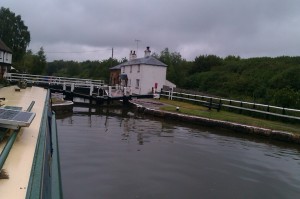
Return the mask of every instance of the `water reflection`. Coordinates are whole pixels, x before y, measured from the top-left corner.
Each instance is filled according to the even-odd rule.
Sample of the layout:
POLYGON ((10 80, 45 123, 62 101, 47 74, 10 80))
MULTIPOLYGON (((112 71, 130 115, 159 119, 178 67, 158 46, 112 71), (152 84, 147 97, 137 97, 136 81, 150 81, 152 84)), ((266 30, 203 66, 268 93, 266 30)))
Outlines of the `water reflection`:
POLYGON ((162 120, 138 114, 130 109, 110 108, 86 109, 76 108, 72 115, 58 117, 57 123, 58 127, 64 190, 65 198, 296 198, 300 193, 300 168, 299 159, 300 151, 298 146, 240 135, 218 129, 200 127, 196 125, 182 124, 176 121, 162 120))

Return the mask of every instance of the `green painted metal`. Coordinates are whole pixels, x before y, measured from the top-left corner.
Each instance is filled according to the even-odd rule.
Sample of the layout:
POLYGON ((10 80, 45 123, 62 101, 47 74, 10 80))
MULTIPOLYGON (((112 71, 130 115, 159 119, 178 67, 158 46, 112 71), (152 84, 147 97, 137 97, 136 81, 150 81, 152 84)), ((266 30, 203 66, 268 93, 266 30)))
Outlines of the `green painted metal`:
POLYGON ((33 199, 48 198, 59 199, 63 198, 63 195, 61 181, 59 156, 56 125, 55 114, 50 112, 50 91, 48 90, 42 117, 41 124, 39 132, 39 136, 37 142, 30 178, 27 190, 26 199, 33 199), (53 153, 50 153, 53 148, 53 153), (51 149, 51 143, 53 147, 51 149))
POLYGON ((31 110, 35 103, 35 101, 32 101, 27 110, 25 111, 29 111, 27 112, 31 111, 31 110))
POLYGON ((43 189, 43 165, 45 161, 45 157, 44 155, 46 144, 46 136, 47 120, 47 116, 50 96, 50 92, 48 90, 47 94, 46 101, 45 99, 43 114, 39 131, 39 134, 35 151, 32 167, 26 195, 26 199, 38 199, 43 198, 42 187, 43 189))
POLYGON ((15 130, 10 136, 4 148, 1 153, 0 158, 0 169, 1 171, 6 160, 13 145, 19 131, 20 130, 15 130))
POLYGON ((58 138, 57 134, 56 117, 54 111, 52 114, 52 121, 51 130, 53 149, 54 149, 52 157, 52 169, 51 167, 52 173, 51 171, 52 175, 51 194, 52 198, 58 199, 63 198, 63 196, 62 186, 61 179, 60 162, 59 153, 58 138))

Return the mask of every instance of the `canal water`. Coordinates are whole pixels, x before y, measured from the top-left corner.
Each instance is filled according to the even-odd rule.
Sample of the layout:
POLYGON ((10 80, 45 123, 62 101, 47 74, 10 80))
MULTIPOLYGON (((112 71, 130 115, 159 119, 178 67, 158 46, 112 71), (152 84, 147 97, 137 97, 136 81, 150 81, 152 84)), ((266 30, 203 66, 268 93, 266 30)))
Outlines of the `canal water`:
POLYGON ((129 109, 113 108, 90 109, 86 108, 74 108, 74 112, 69 115, 58 115, 57 122, 58 128, 62 179, 64 198, 69 199, 96 199, 100 198, 107 199, 134 199, 138 198, 149 199, 169 198, 173 199, 223 198, 300 198, 300 147, 236 134, 220 129, 214 129, 168 120, 163 120, 138 114, 129 109))

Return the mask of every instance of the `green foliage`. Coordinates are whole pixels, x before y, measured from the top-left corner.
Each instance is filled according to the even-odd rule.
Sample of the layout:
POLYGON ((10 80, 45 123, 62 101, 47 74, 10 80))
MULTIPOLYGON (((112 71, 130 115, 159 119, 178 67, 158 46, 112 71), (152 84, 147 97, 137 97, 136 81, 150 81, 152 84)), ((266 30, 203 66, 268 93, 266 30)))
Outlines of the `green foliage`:
POLYGON ((28 50, 25 54, 22 59, 17 66, 18 66, 18 70, 23 73, 28 73, 37 75, 38 74, 44 74, 47 63, 46 61, 46 57, 44 53, 43 47, 41 47, 37 54, 33 54, 31 50, 28 50))
POLYGON ((117 65, 121 63, 117 60, 112 58, 100 61, 88 61, 80 62, 70 61, 56 60, 47 64, 46 70, 45 70, 47 75, 59 76, 70 77, 86 78, 97 79, 105 80, 107 83, 109 79, 109 67, 117 65))
POLYGON ((290 88, 284 88, 280 89, 275 92, 273 100, 275 104, 276 104, 283 107, 300 107, 300 93, 299 91, 297 92, 290 88))
POLYGON ((218 66, 222 64, 222 60, 221 58, 214 55, 201 55, 195 58, 192 70, 191 71, 190 70, 191 74, 197 72, 203 72, 211 70, 212 67, 214 66, 218 66))
MULTIPOLYGON (((199 64, 194 63, 194 66, 203 66, 201 67, 193 67, 190 71, 188 77, 184 84, 184 88, 197 90, 202 92, 206 92, 209 94, 241 100, 253 101, 263 103, 293 108, 300 108, 299 96, 300 88, 300 57, 287 57, 287 56, 272 58, 266 57, 243 59, 233 56, 229 56, 221 60, 213 62, 203 61, 209 56, 199 56, 197 61, 202 60, 203 63, 199 64)), ((218 60, 218 57, 213 58, 218 60)))
POLYGON ((154 53, 153 56, 168 65, 167 74, 167 79, 182 88, 204 92, 208 94, 234 99, 251 101, 279 106, 294 108, 300 108, 299 96, 300 88, 300 57, 292 57, 284 56, 273 58, 267 57, 263 57, 243 59, 238 56, 230 55, 224 58, 213 55, 198 55, 193 62, 189 62, 183 59, 179 53, 175 52, 170 52, 167 47, 159 54, 154 53))
POLYGON ((14 63, 20 61, 23 57, 26 51, 27 46, 29 45, 30 39, 30 32, 28 31, 28 27, 25 25, 23 20, 22 20, 20 15, 16 15, 7 8, 1 7, 0 12, 0 37, 5 44, 13 51, 13 61, 14 63))
POLYGON ((34 65, 32 65, 30 73, 33 74, 43 74, 45 70, 47 64, 46 59, 46 57, 44 53, 43 47, 42 46, 35 57, 34 55, 33 64, 34 65))
POLYGON ((286 88, 286 85, 289 85, 291 89, 300 90, 300 69, 299 65, 297 66, 292 66, 288 68, 287 68, 280 73, 277 74, 272 77, 269 82, 272 87, 273 88, 277 89, 281 89, 286 88))
POLYGON ((162 51, 161 51, 160 55, 159 55, 155 53, 151 55, 155 57, 159 60, 168 65, 167 72, 167 80, 168 80, 174 83, 178 86, 183 86, 185 83, 185 79, 188 75, 188 72, 191 67, 191 63, 184 60, 179 52, 169 52, 169 50, 170 49, 166 48, 162 51))

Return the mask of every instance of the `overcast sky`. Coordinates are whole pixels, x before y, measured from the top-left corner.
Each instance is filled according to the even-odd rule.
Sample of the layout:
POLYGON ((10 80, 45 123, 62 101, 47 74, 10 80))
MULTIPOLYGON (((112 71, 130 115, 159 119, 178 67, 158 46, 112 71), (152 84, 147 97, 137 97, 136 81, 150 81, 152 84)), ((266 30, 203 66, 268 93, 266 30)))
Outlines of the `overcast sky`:
POLYGON ((152 52, 160 53, 167 46, 171 52, 179 52, 186 60, 193 60, 197 56, 205 54, 212 54, 224 57, 230 55, 238 55, 242 57, 275 56, 287 55, 300 56, 300 0, 294 0, 25 0, 0 0, 0 6, 8 8, 17 15, 21 15, 31 34, 30 48, 35 54, 41 46, 44 48, 48 61, 63 59, 80 61, 87 60, 102 60, 110 57, 112 46, 114 50, 114 58, 120 59, 124 57, 128 58, 130 50, 137 50, 138 43, 138 57, 143 56, 146 46, 150 46, 152 52))

